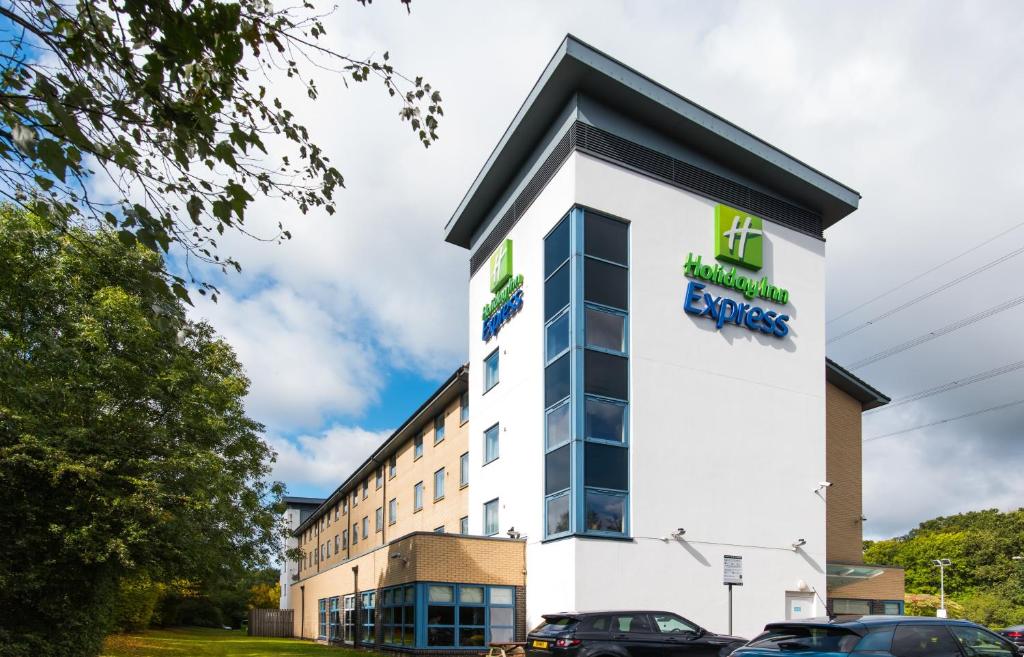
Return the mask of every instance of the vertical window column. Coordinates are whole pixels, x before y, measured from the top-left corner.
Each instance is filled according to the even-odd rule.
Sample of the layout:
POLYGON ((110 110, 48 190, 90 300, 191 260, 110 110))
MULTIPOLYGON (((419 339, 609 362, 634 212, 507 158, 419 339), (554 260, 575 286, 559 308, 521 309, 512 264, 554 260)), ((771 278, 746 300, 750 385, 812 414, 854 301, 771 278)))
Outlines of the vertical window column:
POLYGON ((571 311, 572 269, 572 239, 573 216, 578 212, 574 210, 562 219, 544 239, 544 292, 545 436, 545 537, 551 537, 569 533, 571 529, 571 421, 571 374, 572 370, 571 331, 573 320, 571 311))

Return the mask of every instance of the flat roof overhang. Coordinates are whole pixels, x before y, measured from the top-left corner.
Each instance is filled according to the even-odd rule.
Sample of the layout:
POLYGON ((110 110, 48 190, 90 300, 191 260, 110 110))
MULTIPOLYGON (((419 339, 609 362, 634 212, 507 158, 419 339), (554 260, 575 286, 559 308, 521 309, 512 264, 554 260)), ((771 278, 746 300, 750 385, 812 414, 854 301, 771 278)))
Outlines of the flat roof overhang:
POLYGON ((589 45, 570 34, 564 39, 445 227, 445 240, 468 249, 475 235, 520 169, 574 94, 584 93, 669 138, 705 154, 719 163, 819 214, 825 230, 858 208, 859 193, 589 45))

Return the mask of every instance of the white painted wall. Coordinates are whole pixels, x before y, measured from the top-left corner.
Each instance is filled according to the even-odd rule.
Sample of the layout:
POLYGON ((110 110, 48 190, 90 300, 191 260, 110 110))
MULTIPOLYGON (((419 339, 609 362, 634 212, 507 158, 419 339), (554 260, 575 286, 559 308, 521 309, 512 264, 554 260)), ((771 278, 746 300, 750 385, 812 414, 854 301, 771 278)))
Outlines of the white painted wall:
MULTIPOLYGON (((292 576, 298 572, 298 563, 286 557, 287 552, 298 547, 298 539, 292 536, 289 531, 284 548, 280 556, 280 609, 291 609, 290 592, 292 581, 292 576)), ((300 523, 301 513, 299 509, 290 507, 285 510, 284 521, 289 530, 296 529, 300 523)))
POLYGON ((574 609, 641 607, 674 610, 716 632, 727 631, 726 589, 721 583, 723 554, 744 556, 746 585, 735 590, 734 633, 752 637, 766 622, 785 618, 785 592, 805 583, 825 596, 825 504, 812 490, 825 474, 824 337, 824 243, 766 221, 765 275, 790 291, 791 334, 782 340, 734 326, 716 332, 710 320, 685 314, 682 307, 687 280, 681 270, 689 251, 713 260, 713 202, 585 155, 571 156, 508 236, 514 241, 514 273, 524 274, 524 308, 487 344, 480 339, 480 309, 491 299, 486 266, 470 279, 471 444, 470 531, 483 532, 482 503, 499 497, 501 533, 513 526, 527 538, 527 625, 533 627, 544 613, 574 609), (632 542, 570 538, 543 545, 543 237, 575 202, 630 220, 631 501, 632 542), (497 345, 501 351, 501 382, 484 396, 482 359, 497 345), (484 429, 501 422, 501 457, 482 467, 484 429), (678 527, 686 527, 686 543, 660 540, 678 527), (808 544, 797 553, 789 546, 800 537, 808 544))

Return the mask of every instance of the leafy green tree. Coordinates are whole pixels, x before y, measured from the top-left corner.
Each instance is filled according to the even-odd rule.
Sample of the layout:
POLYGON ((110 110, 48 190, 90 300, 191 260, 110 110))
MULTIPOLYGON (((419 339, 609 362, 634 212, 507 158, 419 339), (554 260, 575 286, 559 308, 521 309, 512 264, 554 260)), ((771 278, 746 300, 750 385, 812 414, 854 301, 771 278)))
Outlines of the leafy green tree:
POLYGON ((104 633, 118 625, 117 599, 125 582, 148 576, 153 582, 226 580, 264 565, 280 546, 279 485, 267 482, 273 454, 260 435, 263 427, 246 416, 242 402, 249 384, 233 351, 205 324, 186 320, 182 302, 158 282, 165 274, 160 256, 140 246, 126 246, 108 232, 91 233, 80 229, 57 230, 47 221, 8 206, 0 208, 0 526, 8 529, 0 546, 0 654, 31 657, 96 655, 104 633))
MULTIPOLYGON (((394 69, 386 52, 376 59, 345 55, 328 42, 322 18, 308 1, 292 4, 253 0, 149 0, 145 2, 106 0, 8 0, 0 10, 0 195, 61 226, 72 223, 113 228, 127 245, 138 242, 157 252, 178 246, 192 259, 238 269, 238 261, 218 254, 217 237, 227 230, 245 231, 246 210, 256 195, 283 198, 303 213, 318 208, 334 213, 334 194, 345 182, 330 158, 296 116, 283 76, 297 83, 312 100, 320 93, 311 71, 337 85, 377 79, 396 104, 395 113, 409 124, 426 147, 437 138, 438 117, 442 114, 440 94, 419 77, 407 78, 394 69), (280 156, 269 158, 268 147, 280 156)), ((167 280, 179 296, 187 299, 186 280, 178 275, 167 280)), ((283 240, 291 236, 279 223, 279 233, 263 238, 283 240)), ((211 286, 199 280, 204 294, 211 286)))

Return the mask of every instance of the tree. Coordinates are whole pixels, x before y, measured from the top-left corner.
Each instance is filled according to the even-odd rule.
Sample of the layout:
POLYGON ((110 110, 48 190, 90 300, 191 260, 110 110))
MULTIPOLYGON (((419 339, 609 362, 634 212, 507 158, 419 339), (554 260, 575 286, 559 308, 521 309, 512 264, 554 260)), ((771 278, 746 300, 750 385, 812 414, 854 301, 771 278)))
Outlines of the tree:
MULTIPOLYGON (((158 253, 176 246, 184 250, 186 264, 193 259, 240 270, 238 261, 218 253, 217 238, 227 230, 245 231, 246 210, 257 194, 287 199, 304 214, 317 207, 334 214, 334 193, 344 184, 342 175, 279 94, 281 75, 301 82, 309 98, 318 98, 318 86, 307 70, 334 71, 340 84, 378 79, 397 104, 397 114, 409 124, 426 147, 437 138, 438 117, 442 116, 441 95, 420 77, 408 78, 392 68, 387 51, 378 58, 350 57, 325 44, 325 24, 308 1, 294 8, 262 0, 151 0, 144 2, 105 0, 12 0, 1 7, 0 92, 0 195, 60 227, 70 224, 113 229, 127 246, 137 242, 158 253), (98 196, 94 188, 97 183, 113 190, 113 200, 98 196), (268 162, 268 145, 283 151, 278 160, 268 162)), ((187 300, 189 280, 164 276, 178 296, 187 300)), ((291 234, 279 223, 279 233, 266 239, 288 239, 291 234)), ((217 290, 207 282, 193 280, 203 293, 217 290)))
POLYGON ((152 284, 164 276, 162 258, 138 245, 126 246, 108 232, 91 233, 80 229, 57 230, 46 220, 9 207, 0 207, 0 526, 8 528, 0 549, 0 654, 34 657, 96 655, 104 635, 118 620, 117 600, 126 582, 230 579, 266 564, 281 544, 280 485, 267 482, 273 453, 260 436, 263 427, 246 416, 242 402, 249 384, 233 351, 204 323, 187 321, 182 303, 164 286, 152 284))

